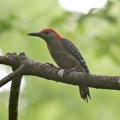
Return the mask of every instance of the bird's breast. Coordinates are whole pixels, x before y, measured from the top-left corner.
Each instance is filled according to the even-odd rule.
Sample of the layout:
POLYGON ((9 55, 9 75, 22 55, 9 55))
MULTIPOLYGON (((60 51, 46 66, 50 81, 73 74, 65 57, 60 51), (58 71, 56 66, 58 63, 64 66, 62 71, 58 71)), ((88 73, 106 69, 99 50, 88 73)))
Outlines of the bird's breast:
POLYGON ((80 64, 78 60, 73 56, 69 53, 63 49, 57 49, 49 48, 50 53, 52 57, 56 63, 59 67, 65 69, 69 69, 76 66, 80 66, 80 64))

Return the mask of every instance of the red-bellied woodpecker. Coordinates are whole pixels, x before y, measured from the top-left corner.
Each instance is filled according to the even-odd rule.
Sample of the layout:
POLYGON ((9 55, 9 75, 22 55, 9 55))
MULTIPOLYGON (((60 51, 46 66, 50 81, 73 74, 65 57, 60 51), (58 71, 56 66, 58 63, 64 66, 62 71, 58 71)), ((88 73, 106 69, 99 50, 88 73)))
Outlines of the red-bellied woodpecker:
MULTIPOLYGON (((40 37, 40 38, 44 39, 47 44, 48 49, 51 55, 55 61, 58 66, 63 69, 70 69, 76 67, 80 72, 84 72, 89 73, 89 72, 88 68, 86 64, 77 47, 70 41, 60 36, 57 32, 52 29, 47 29, 49 28, 45 29, 44 29, 39 32, 29 33, 29 35, 34 36, 40 37)), ((79 88, 80 92, 80 96, 85 100, 88 101, 88 96, 90 99, 90 95, 88 87, 84 85, 80 85, 79 88)))

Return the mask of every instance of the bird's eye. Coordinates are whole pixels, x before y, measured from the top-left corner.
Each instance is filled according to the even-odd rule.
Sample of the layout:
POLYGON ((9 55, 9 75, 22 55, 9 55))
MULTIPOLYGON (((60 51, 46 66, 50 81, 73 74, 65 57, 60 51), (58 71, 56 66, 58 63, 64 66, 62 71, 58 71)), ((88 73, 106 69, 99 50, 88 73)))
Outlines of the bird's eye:
POLYGON ((49 31, 44 32, 47 36, 49 33, 49 31))

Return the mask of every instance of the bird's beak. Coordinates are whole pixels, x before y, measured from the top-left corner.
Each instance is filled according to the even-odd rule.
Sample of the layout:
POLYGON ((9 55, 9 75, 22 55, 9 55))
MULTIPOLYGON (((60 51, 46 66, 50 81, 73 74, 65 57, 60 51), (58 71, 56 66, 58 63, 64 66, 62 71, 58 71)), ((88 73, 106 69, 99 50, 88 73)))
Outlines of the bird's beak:
POLYGON ((35 32, 33 33, 27 33, 29 34, 27 35, 34 36, 40 37, 40 32, 35 32))

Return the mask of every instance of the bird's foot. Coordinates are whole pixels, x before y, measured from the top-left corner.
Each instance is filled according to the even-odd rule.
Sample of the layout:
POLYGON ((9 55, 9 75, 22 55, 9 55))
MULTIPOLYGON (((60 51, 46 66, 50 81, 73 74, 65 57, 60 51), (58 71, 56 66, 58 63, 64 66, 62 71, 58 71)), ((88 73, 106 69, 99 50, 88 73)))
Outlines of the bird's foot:
POLYGON ((77 71, 77 67, 72 67, 74 68, 67 69, 63 69, 59 68, 58 75, 58 76, 62 77, 64 75, 69 73, 73 71, 77 71))
POLYGON ((64 73, 67 74, 71 72, 79 70, 76 68, 78 67, 72 67, 74 68, 66 69, 64 73))
POLYGON ((53 64, 49 63, 45 63, 45 64, 50 66, 53 67, 58 68, 53 64))

